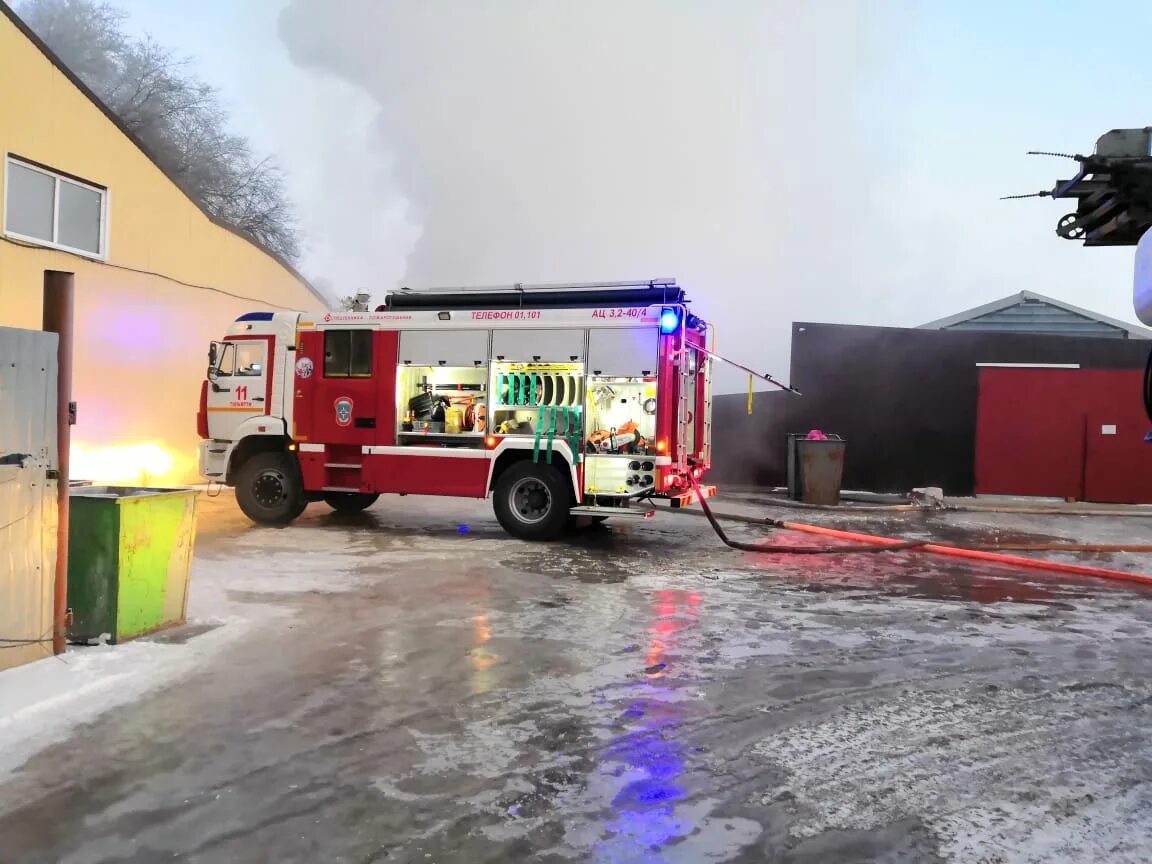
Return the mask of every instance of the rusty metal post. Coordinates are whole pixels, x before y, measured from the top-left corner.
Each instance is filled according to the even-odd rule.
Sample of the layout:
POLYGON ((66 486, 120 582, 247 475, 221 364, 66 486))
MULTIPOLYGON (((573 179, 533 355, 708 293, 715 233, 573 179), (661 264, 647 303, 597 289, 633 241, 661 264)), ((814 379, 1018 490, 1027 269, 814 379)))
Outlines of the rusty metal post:
POLYGON ((43 297, 43 331, 57 333, 59 337, 58 348, 57 426, 58 448, 58 513, 57 546, 54 600, 53 650, 58 655, 66 651, 67 619, 67 588, 70 487, 69 478, 69 466, 72 389, 74 282, 74 273, 46 270, 44 274, 43 297))

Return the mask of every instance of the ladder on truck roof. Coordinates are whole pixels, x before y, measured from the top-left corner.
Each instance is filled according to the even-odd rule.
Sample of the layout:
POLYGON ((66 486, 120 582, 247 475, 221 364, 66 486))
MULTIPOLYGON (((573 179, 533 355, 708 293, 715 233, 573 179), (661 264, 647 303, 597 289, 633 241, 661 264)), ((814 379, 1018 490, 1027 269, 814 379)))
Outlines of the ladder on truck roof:
POLYGON ((448 310, 459 309, 570 308, 608 306, 647 306, 663 304, 682 304, 687 302, 683 289, 671 277, 641 281, 574 283, 556 283, 527 285, 518 283, 510 286, 458 287, 415 290, 404 288, 386 295, 379 310, 398 309, 448 310))

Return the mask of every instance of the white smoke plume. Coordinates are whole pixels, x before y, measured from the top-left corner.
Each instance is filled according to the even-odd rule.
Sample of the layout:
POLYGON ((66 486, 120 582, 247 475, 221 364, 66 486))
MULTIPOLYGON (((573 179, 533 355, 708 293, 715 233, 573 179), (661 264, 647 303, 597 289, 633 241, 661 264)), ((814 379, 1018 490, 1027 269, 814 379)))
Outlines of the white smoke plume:
MULTIPOLYGON (((882 170, 883 141, 860 131, 877 111, 872 71, 893 33, 885 12, 861 3, 790 4, 760 0, 583 0, 574 3, 531 0, 290 0, 280 18, 280 36, 295 63, 360 88, 375 115, 347 120, 370 129, 374 160, 353 159, 333 170, 365 170, 366 189, 395 188, 398 201, 347 201, 350 222, 361 212, 401 212, 418 234, 402 283, 414 286, 678 277, 696 299, 697 311, 718 324, 721 351, 785 373, 789 322, 795 318, 837 319, 837 304, 868 305, 851 279, 877 230, 870 189, 882 170)), ((391 229, 384 223, 361 226, 355 240, 391 229)), ((338 239, 325 257, 341 258, 338 239)), ((396 245, 396 239, 380 235, 375 242, 396 245)))

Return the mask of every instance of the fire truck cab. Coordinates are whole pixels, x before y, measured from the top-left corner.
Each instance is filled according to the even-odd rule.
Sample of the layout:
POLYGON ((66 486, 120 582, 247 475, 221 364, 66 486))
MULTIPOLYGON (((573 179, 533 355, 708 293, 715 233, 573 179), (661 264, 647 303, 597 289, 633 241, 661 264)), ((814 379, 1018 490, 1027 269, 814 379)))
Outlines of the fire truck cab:
POLYGON ((692 501, 692 481, 710 468, 711 368, 708 325, 689 311, 687 297, 673 279, 643 282, 394 292, 375 311, 327 313, 250 312, 235 320, 221 341, 212 343, 198 414, 201 474, 209 481, 234 486, 238 503, 248 517, 262 524, 289 524, 313 501, 323 501, 339 512, 356 512, 372 505, 381 493, 492 498, 498 522, 513 536, 533 540, 553 539, 579 518, 650 517, 653 509, 634 506, 645 499, 666 498, 676 506, 692 501))

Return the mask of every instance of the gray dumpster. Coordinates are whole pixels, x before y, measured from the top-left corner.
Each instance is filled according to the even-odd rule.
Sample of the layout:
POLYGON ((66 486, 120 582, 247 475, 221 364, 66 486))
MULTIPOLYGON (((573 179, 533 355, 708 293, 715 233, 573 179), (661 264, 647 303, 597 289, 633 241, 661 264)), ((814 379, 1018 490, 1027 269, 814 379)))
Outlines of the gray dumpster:
POLYGON ((789 435, 788 448, 788 492, 792 499, 815 505, 835 506, 839 503, 846 442, 837 436, 831 436, 826 440, 809 439, 800 435, 789 435))

